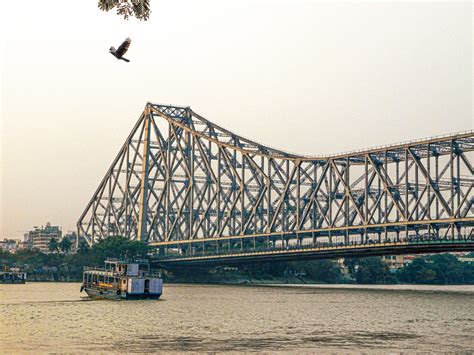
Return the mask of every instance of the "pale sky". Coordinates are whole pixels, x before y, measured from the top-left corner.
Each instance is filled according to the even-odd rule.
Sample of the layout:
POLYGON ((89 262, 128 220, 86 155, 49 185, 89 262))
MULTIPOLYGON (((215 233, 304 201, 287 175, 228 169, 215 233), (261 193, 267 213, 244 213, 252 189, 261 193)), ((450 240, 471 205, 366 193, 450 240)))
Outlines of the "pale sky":
POLYGON ((23 232, 48 221, 74 231, 76 222, 140 114, 147 101, 187 106, 208 119, 237 133, 274 147, 308 155, 333 153, 473 129, 472 52, 473 37, 472 6, 471 2, 348 2, 244 0, 152 0, 152 13, 149 22, 126 21, 114 14, 98 11, 96 0, 2 1, 0 19, 1 39, 1 202, 0 237, 20 237, 23 232), (110 46, 118 46, 129 35, 133 40, 127 56, 132 62, 119 61, 107 52, 110 46))

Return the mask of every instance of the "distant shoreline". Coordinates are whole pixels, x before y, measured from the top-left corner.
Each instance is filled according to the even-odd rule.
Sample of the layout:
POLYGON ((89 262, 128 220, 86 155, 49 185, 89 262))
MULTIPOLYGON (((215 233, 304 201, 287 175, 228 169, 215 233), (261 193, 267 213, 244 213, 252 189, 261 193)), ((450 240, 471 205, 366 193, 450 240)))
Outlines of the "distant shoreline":
MULTIPOLYGON (((335 284, 325 283, 308 283, 279 282, 275 280, 247 280, 236 282, 215 282, 167 281, 164 284, 173 285, 182 285, 237 286, 279 287, 318 289, 356 290, 405 291, 439 292, 441 291, 467 293, 474 293, 474 284, 453 284, 449 285, 429 284, 360 284, 337 283, 335 284), (455 288, 451 290, 446 290, 446 288, 455 288), (416 291, 413 287, 417 287, 416 291)), ((79 283, 83 280, 27 280, 27 283, 79 283)))

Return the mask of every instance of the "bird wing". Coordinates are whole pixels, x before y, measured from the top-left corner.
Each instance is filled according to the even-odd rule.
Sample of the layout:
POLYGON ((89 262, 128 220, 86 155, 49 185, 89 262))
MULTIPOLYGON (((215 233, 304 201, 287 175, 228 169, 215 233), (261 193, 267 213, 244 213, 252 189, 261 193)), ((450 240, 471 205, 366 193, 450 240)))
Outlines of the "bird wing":
POLYGON ((126 39, 119 47, 116 52, 119 56, 123 56, 127 51, 130 45, 131 41, 131 39, 130 38, 126 38, 126 39))

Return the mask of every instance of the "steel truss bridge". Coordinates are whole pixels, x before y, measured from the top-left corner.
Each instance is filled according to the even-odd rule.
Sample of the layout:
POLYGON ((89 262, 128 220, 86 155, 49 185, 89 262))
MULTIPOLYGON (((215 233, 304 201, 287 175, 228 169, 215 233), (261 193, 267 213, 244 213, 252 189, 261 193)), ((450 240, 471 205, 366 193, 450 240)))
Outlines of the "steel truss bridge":
POLYGON ((238 135, 210 122, 189 108, 148 103, 78 221, 78 234, 92 244, 102 238, 120 235, 133 240, 145 241, 156 248, 156 261, 165 264, 185 264, 250 260, 296 259, 470 250, 474 250, 474 169, 474 131, 455 134, 328 156, 303 156, 268 147, 238 135))

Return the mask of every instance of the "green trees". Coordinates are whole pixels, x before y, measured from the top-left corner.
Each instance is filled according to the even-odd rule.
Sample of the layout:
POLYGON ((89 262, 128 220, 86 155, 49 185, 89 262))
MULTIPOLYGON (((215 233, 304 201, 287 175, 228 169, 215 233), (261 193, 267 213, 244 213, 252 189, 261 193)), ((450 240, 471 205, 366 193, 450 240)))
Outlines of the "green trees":
POLYGON ((331 260, 313 260, 311 261, 303 261, 289 262, 279 261, 259 263, 249 263, 239 267, 248 277, 258 279, 285 278, 291 282, 292 279, 299 278, 307 282, 326 283, 337 283, 343 281, 343 276, 340 268, 337 263, 331 260))
POLYGON ((347 268, 351 278, 360 284, 388 284, 397 283, 396 277, 390 273, 389 267, 387 265, 380 257, 370 257, 366 258, 347 258, 344 260, 344 264, 347 268))
POLYGON ((436 274, 434 270, 432 270, 430 266, 424 258, 418 258, 413 260, 411 264, 399 271, 398 276, 399 280, 403 282, 409 283, 426 284, 432 284, 436 283, 436 274))
POLYGON ((357 263, 357 267, 354 267, 354 274, 353 274, 358 284, 385 284, 396 283, 395 277, 391 274, 388 266, 378 257, 371 257, 359 259, 357 263))
POLYGON ((55 238, 51 238, 48 244, 48 249, 51 253, 55 253, 61 251, 64 253, 68 253, 71 250, 72 246, 72 242, 67 238, 63 238, 59 243, 55 238))
POLYGON ((464 283, 467 284, 473 285, 474 283, 474 265, 466 263, 463 263, 463 267, 464 283))
POLYGON ((338 283, 342 281, 343 276, 340 268, 337 263, 331 260, 315 260, 313 261, 304 262, 303 269, 309 279, 313 280, 317 282, 326 283, 338 283))
POLYGON ((462 264, 454 255, 448 254, 443 254, 439 255, 433 255, 427 259, 432 263, 432 268, 436 274, 437 280, 440 284, 459 284, 464 282, 463 268, 462 264))
POLYGON ((36 249, 31 250, 20 250, 13 254, 6 252, 5 251, 3 256, 2 254, 1 263, 9 266, 20 267, 26 267, 28 272, 40 268, 44 265, 51 265, 53 259, 56 260, 57 255, 53 254, 46 254, 36 249))
POLYGON ((51 253, 46 254, 36 249, 32 250, 20 250, 13 254, 6 252, 0 252, 0 266, 4 265, 22 267, 31 275, 40 278, 46 276, 43 271, 43 266, 56 267, 57 271, 54 274, 54 279, 73 280, 80 280, 84 266, 103 266, 103 262, 107 258, 146 258, 150 249, 145 243, 137 241, 131 241, 123 237, 110 237, 100 241, 90 248, 85 242, 80 243, 78 248, 77 253, 67 253, 71 250, 72 244, 68 239, 64 238, 58 243, 56 239, 52 238, 48 244, 48 248, 51 253), (63 253, 57 253, 60 249, 63 253))
MULTIPOLYGON (((362 284, 379 284, 400 283, 423 284, 474 284, 474 264, 459 261, 457 257, 451 254, 441 254, 416 258, 410 264, 394 273, 390 272, 387 264, 378 257, 362 258, 348 258, 344 262, 349 275, 344 275, 339 265, 332 260, 292 261, 293 262, 279 261, 233 265, 231 272, 223 267, 217 269, 212 265, 195 268, 185 267, 172 271, 176 276, 175 281, 202 282, 226 282, 239 281, 243 279, 272 280, 287 282, 338 283, 355 282, 362 284)), ((131 241, 124 237, 115 236, 103 239, 90 247, 84 242, 80 243, 76 253, 69 253, 72 244, 64 239, 58 243, 56 239, 51 239, 48 247, 51 253, 47 254, 43 253, 38 250, 19 250, 14 254, 0 251, 0 265, 24 267, 28 273, 42 274, 43 266, 57 266, 58 272, 54 279, 81 279, 83 266, 102 266, 105 258, 117 258, 122 259, 147 258, 152 248, 140 241, 131 241)))
MULTIPOLYGON (((7 266, 11 265, 14 261, 15 259, 15 255, 7 251, 4 251, 0 249, 0 266, 7 266)), ((0 271, 1 269, 2 271, 3 267, 1 267, 0 271)))
POLYGON ((58 243, 55 238, 51 238, 48 245, 48 250, 52 253, 59 251, 59 248, 58 243))
POLYGON ((139 258, 146 259, 151 249, 147 244, 139 241, 131 241, 124 237, 118 236, 113 236, 101 240, 91 247, 83 241, 79 243, 78 249, 76 254, 71 254, 66 257, 66 261, 71 264, 81 266, 103 266, 103 262, 108 258, 129 259, 139 258))
POLYGON ((68 238, 64 238, 59 242, 58 247, 63 253, 67 253, 71 250, 72 244, 72 243, 68 238))
POLYGON ((97 258, 101 260, 105 260, 107 258, 147 258, 148 253, 151 251, 151 247, 144 243, 139 241, 132 241, 124 237, 117 236, 113 236, 101 240, 97 243, 93 245, 89 252, 97 258))
POLYGON ((246 263, 238 267, 250 278, 261 279, 268 279, 282 277, 287 273, 291 266, 291 263, 287 262, 283 262, 270 262, 250 263, 246 263))
POLYGON ((149 0, 99 0, 98 5, 99 9, 104 11, 108 11, 114 8, 118 9, 117 10, 117 14, 123 16, 126 21, 130 16, 134 16, 140 20, 148 20, 151 11, 150 8, 149 0))
POLYGON ((424 284, 470 284, 474 283, 474 265, 460 262, 454 255, 448 254, 441 254, 418 258, 401 270, 397 275, 400 281, 405 283, 424 284))
POLYGON ((77 254, 81 255, 85 255, 89 252, 89 248, 88 244, 84 241, 81 241, 79 244, 77 252, 77 254))

